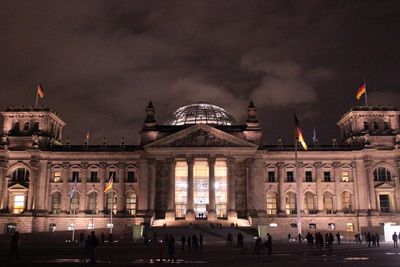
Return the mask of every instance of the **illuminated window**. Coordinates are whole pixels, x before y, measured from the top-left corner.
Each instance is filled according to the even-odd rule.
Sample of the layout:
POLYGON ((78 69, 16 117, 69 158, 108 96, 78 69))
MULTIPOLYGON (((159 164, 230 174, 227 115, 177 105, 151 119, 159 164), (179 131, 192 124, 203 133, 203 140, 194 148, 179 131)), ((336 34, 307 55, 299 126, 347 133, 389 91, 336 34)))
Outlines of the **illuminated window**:
POLYGON ((341 181, 344 182, 349 182, 350 180, 349 175, 349 171, 342 171, 341 174, 342 174, 342 178, 341 181))
POLYGON ((296 208, 296 197, 295 193, 291 192, 289 192, 286 197, 286 214, 295 214, 297 213, 296 208))
POLYGON ((51 223, 50 225, 49 223, 49 232, 55 232, 56 230, 56 224, 55 223, 51 223))
POLYGON ((15 223, 7 223, 6 226, 6 232, 9 233, 15 233, 15 232, 17 228, 17 224, 15 223))
POLYGON ((327 192, 323 195, 323 200, 324 208, 325 212, 330 214, 333 213, 333 197, 331 193, 327 192))
POLYGON ((125 209, 127 213, 131 215, 135 215, 136 213, 136 193, 132 192, 126 196, 126 205, 125 209))
POLYGON ((215 188, 215 197, 216 209, 217 217, 219 218, 223 218, 227 217, 227 168, 226 161, 224 160, 217 160, 215 164, 215 182, 214 186, 215 188))
POLYGON ((205 217, 207 212, 207 204, 209 204, 209 171, 208 162, 200 160, 195 160, 193 172, 193 182, 194 198, 193 200, 195 213, 197 217, 205 217))
POLYGON ((174 216, 181 218, 181 217, 185 217, 187 205, 187 199, 188 177, 188 167, 186 161, 177 161, 175 167, 175 211, 176 215, 174 216))
POLYGON ((391 181, 391 175, 390 171, 383 167, 380 167, 374 170, 374 180, 377 181, 391 181))
POLYGON ((54 214, 59 214, 61 211, 61 194, 60 192, 56 192, 51 195, 51 213, 54 214))
POLYGON ((276 194, 272 192, 268 192, 266 195, 266 208, 267 214, 272 215, 277 214, 277 196, 276 194))
POLYGON ((115 214, 117 210, 117 197, 115 192, 108 192, 105 197, 106 201, 105 206, 105 211, 106 213, 110 213, 112 208, 113 215, 114 214, 115 214))
POLYGON ((13 213, 18 214, 23 212, 25 208, 25 196, 23 195, 15 195, 14 198, 13 213))
POLYGON ((56 171, 54 171, 53 174, 52 181, 55 182, 61 182, 61 176, 62 172, 58 170, 56 171))
POLYGON ((94 214, 97 213, 98 206, 97 205, 97 193, 95 192, 93 192, 89 194, 88 199, 88 213, 94 214))
POLYGON ((335 230, 335 224, 333 223, 328 223, 328 230, 335 230))
POLYGON ((354 224, 352 223, 347 223, 346 226, 346 231, 354 231, 354 224))
POLYGON ((342 194, 342 206, 344 213, 350 213, 351 211, 351 196, 349 192, 345 191, 342 194))
POLYGON ((309 225, 309 229, 313 229, 312 230, 316 229, 316 224, 314 223, 310 223, 309 225))
POLYGON ((311 192, 307 192, 305 195, 305 211, 308 215, 309 214, 315 213, 315 209, 314 196, 311 192))

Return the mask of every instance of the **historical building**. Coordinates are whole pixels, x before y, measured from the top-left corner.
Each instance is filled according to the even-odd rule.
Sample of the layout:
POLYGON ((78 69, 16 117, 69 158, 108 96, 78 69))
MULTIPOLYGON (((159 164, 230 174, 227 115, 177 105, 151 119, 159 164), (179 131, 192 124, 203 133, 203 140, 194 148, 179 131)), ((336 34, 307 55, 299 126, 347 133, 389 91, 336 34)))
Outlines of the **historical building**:
POLYGON ((0 187, 1 197, 0 232, 11 231, 16 228, 22 232, 102 228, 110 226, 110 211, 114 212, 113 221, 115 231, 124 231, 135 224, 183 224, 191 222, 215 221, 247 225, 266 225, 273 231, 287 232, 296 227, 296 212, 298 204, 301 211, 303 232, 309 229, 347 231, 351 233, 388 222, 400 224, 400 190, 399 111, 393 107, 371 106, 352 107, 338 122, 342 135, 342 141, 333 140, 329 145, 312 144, 307 151, 299 150, 297 166, 294 157, 294 146, 283 144, 280 139, 275 146, 262 145, 262 133, 257 119, 255 107, 251 101, 248 107, 247 118, 244 124, 237 123, 233 117, 220 107, 203 103, 193 104, 179 108, 163 123, 157 122, 152 102, 146 108, 146 116, 140 134, 140 143, 135 145, 125 144, 123 138, 118 145, 109 145, 105 139, 102 145, 90 145, 87 139, 84 144, 75 145, 62 140, 62 130, 65 124, 59 115, 51 109, 40 107, 12 107, 3 112, 4 122, 0 153, 0 187), (113 189, 104 194, 104 188, 110 177, 114 177, 113 189), (295 196, 300 191, 300 202, 295 196))

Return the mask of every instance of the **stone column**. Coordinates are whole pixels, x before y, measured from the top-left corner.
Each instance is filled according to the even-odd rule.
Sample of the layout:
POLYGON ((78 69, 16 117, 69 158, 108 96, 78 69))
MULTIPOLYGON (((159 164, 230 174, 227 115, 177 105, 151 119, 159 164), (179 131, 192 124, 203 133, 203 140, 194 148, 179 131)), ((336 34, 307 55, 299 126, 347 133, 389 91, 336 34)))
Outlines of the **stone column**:
POLYGON ((368 187, 369 191, 368 190, 369 200, 369 210, 372 211, 377 211, 376 198, 375 190, 374 181, 371 168, 372 168, 373 162, 372 160, 364 160, 365 172, 366 183, 368 187))
POLYGON ((156 186, 156 163, 155 159, 148 159, 148 165, 149 171, 148 169, 149 175, 148 174, 149 180, 149 187, 148 204, 149 210, 152 215, 154 215, 155 210, 156 186))
POLYGON ((137 215, 145 215, 148 213, 149 209, 148 203, 149 197, 149 168, 148 163, 146 159, 140 159, 138 166, 139 179, 138 180, 137 204, 138 208, 137 215))
POLYGON ((36 212, 37 213, 42 213, 46 212, 46 207, 45 209, 47 199, 46 194, 46 190, 48 183, 49 185, 48 177, 49 179, 48 172, 47 163, 45 160, 41 160, 43 161, 38 162, 39 170, 38 168, 36 183, 34 190, 34 197, 33 208, 36 212))
POLYGON ((1 200, 0 205, 1 205, 0 208, 2 210, 4 210, 4 195, 7 194, 8 190, 6 183, 5 185, 6 176, 6 172, 5 174, 6 168, 3 158, 1 161, 0 159, 0 197, 1 195, 0 202, 1 200))
POLYGON ((323 205, 322 186, 322 169, 321 171, 322 163, 320 162, 315 162, 314 165, 315 170, 316 186, 316 198, 314 198, 314 204, 316 204, 316 208, 319 214, 323 212, 323 205))
POLYGON ((5 176, 4 182, 3 189, 4 187, 2 198, 3 205, 3 209, 4 211, 8 211, 9 213, 8 201, 9 197, 8 190, 8 185, 10 177, 5 176))
POLYGON ((124 205, 125 195, 125 170, 126 164, 123 162, 119 162, 118 165, 118 187, 117 206, 117 213, 122 214, 124 213, 125 209, 124 205))
POLYGON ((278 184, 279 202, 279 206, 278 213, 281 214, 285 214, 285 208, 286 202, 285 204, 284 183, 284 177, 285 179, 284 170, 284 162, 278 162, 276 165, 278 169, 277 173, 278 179, 278 184))
POLYGON ((251 170, 251 165, 253 164, 254 160, 252 159, 248 159, 244 161, 245 167, 245 187, 246 199, 245 197, 246 202, 245 207, 246 205, 246 210, 247 216, 249 216, 251 212, 252 206, 252 198, 250 195, 250 188, 251 170))
POLYGON ((228 220, 235 220, 237 219, 237 215, 235 199, 235 159, 233 158, 229 158, 227 162, 228 172, 228 220))
POLYGON ((216 207, 215 182, 215 167, 216 159, 211 157, 209 159, 208 157, 209 177, 209 201, 208 214, 207 216, 208 220, 213 221, 217 219, 216 211, 216 207))
POLYGON ((395 198, 396 212, 400 212, 400 177, 400 157, 397 157, 395 160, 396 165, 397 169, 397 175, 395 178, 395 198))
POLYGON ((38 164, 37 160, 32 160, 30 161, 31 171, 29 179, 28 197, 27 200, 27 210, 28 212, 32 212, 35 207, 34 203, 35 199, 36 184, 38 183, 38 164))
POLYGON ((357 164, 353 161, 352 163, 351 161, 351 171, 352 175, 351 177, 353 185, 354 191, 352 195, 351 194, 352 200, 351 205, 351 211, 354 212, 359 210, 360 209, 359 200, 359 196, 357 182, 358 179, 356 169, 357 164))
POLYGON ((44 209, 46 212, 47 214, 49 211, 49 204, 50 190, 51 188, 50 183, 51 179, 52 171, 51 167, 52 165, 50 161, 48 161, 46 165, 47 172, 46 173, 46 181, 45 188, 44 205, 44 209))
POLYGON ((167 209, 168 209, 165 216, 166 220, 170 221, 174 221, 175 219, 175 167, 176 163, 175 159, 168 159, 167 162, 169 174, 169 184, 168 189, 169 187, 168 198, 167 209))
POLYGON ((67 213, 69 209, 69 199, 68 195, 69 191, 69 178, 70 172, 69 168, 70 166, 68 162, 65 162, 61 165, 63 166, 62 173, 62 188, 61 207, 61 212, 63 213, 67 213))
POLYGON ((188 194, 187 213, 185 217, 186 220, 193 220, 195 219, 194 206, 194 194, 193 185, 194 187, 193 180, 193 174, 194 164, 194 160, 193 158, 189 158, 187 159, 188 169, 188 194))
POLYGON ((99 187, 100 185, 99 192, 100 190, 99 198, 98 209, 98 213, 104 213, 105 195, 104 191, 105 187, 106 171, 107 163, 105 162, 100 162, 100 169, 99 173, 100 177, 99 182, 100 180, 99 187))
POLYGON ((86 198, 87 192, 87 181, 89 174, 88 163, 86 162, 82 162, 81 165, 81 175, 80 192, 81 192, 79 197, 79 213, 85 213, 86 207, 86 202, 87 196, 86 198))
POLYGON ((296 212, 299 211, 301 215, 303 212, 304 214, 303 205, 304 197, 302 196, 303 174, 304 173, 303 168, 303 164, 302 162, 298 162, 295 171, 294 169, 295 174, 296 190, 296 212))
POLYGON ((333 167, 335 187, 335 191, 336 201, 334 202, 334 206, 337 208, 333 210, 335 211, 342 212, 342 202, 340 191, 341 174, 340 171, 340 162, 333 162, 333 167))

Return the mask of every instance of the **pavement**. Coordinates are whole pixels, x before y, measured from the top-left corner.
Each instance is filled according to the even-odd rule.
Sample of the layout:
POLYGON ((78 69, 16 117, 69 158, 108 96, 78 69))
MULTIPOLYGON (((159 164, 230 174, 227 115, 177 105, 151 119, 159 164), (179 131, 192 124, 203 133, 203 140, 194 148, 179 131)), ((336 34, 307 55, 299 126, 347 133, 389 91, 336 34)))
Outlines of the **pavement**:
MULTIPOLYGON (((267 250, 262 250, 260 254, 253 254, 254 242, 247 242, 244 249, 240 249, 235 246, 229 247, 224 244, 215 244, 211 242, 206 242, 203 252, 190 252, 181 250, 180 243, 176 237, 176 252, 177 262, 178 266, 284 266, 288 267, 299 266, 311 267, 316 266, 386 266, 400 266, 400 248, 393 248, 392 243, 381 243, 380 248, 368 248, 366 244, 343 243, 339 245, 334 243, 333 251, 306 248, 306 244, 290 243, 273 243, 272 254, 267 254, 267 250)), ((92 264, 81 263, 80 258, 84 251, 75 244, 68 243, 63 240, 52 239, 36 241, 30 240, 27 236, 21 243, 20 251, 21 257, 19 261, 8 259, 9 243, 5 237, 0 242, 0 266, 41 266, 87 266, 92 264)), ((150 266, 168 264, 165 260, 167 253, 165 248, 161 249, 160 243, 145 245, 141 242, 121 241, 111 246, 107 244, 99 246, 97 250, 97 266, 150 266), (162 254, 163 262, 159 261, 162 254)))

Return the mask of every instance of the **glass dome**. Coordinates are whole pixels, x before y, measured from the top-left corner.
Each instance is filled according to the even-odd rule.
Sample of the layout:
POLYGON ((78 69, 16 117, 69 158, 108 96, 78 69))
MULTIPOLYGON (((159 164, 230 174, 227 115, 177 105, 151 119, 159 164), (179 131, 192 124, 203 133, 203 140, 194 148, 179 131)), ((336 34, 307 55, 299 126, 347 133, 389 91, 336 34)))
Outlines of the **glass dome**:
POLYGON ((226 125, 232 125, 236 123, 234 118, 226 111, 222 108, 211 104, 203 103, 197 103, 177 108, 172 114, 165 122, 165 124, 170 125, 176 125, 199 124, 226 125))

